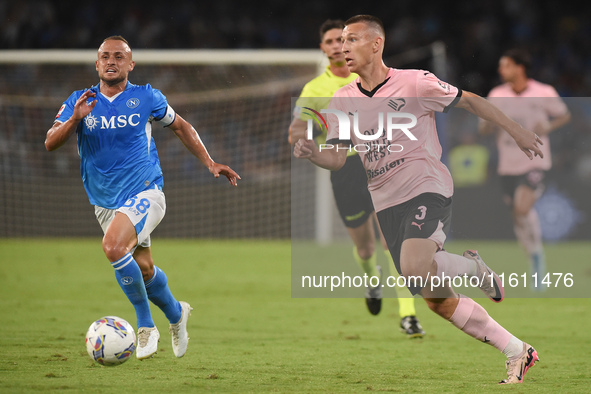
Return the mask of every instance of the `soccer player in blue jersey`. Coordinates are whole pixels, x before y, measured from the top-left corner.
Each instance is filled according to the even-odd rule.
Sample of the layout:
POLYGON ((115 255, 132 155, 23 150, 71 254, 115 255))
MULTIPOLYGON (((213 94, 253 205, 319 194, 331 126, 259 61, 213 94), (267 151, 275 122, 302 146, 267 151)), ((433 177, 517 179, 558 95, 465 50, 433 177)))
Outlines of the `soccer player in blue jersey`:
POLYGON ((171 129, 191 153, 201 161, 217 179, 221 174, 228 179, 231 185, 236 186, 239 175, 228 166, 214 162, 195 129, 171 108, 163 94, 149 85, 134 85, 128 81, 128 75, 135 67, 129 43, 122 36, 112 36, 105 39, 99 47, 96 67, 100 82, 89 89, 75 91, 63 104, 52 127, 48 130, 45 142, 46 149, 51 152, 63 145, 73 133, 77 134, 82 180, 91 204, 95 206, 95 214, 104 232, 102 244, 104 253, 113 266, 118 283, 134 307, 137 319, 138 335, 137 359, 145 359, 156 354, 160 334, 153 321, 148 300, 152 302, 162 310, 170 323, 169 331, 175 356, 183 357, 188 345, 187 320, 192 309, 187 302, 176 300, 169 289, 165 273, 153 263, 150 245, 150 235, 165 215, 166 204, 163 192, 163 177, 155 144, 151 134, 153 121, 171 129))

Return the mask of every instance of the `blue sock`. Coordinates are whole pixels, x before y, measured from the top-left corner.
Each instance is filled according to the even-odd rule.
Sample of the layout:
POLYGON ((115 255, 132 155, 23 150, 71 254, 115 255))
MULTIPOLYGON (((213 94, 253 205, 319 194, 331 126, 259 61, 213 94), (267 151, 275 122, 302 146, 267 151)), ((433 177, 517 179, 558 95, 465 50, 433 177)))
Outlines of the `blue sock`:
POLYGON ((115 275, 120 286, 134 307, 136 313, 137 323, 137 328, 144 327, 154 327, 155 325, 152 319, 147 295, 141 271, 130 252, 120 259, 111 263, 115 271, 115 275))
POLYGON ((145 284, 145 286, 149 300, 151 301, 162 310, 171 324, 177 323, 181 318, 182 309, 180 304, 173 296, 167 284, 167 277, 163 271, 155 265, 154 268, 154 275, 145 284))

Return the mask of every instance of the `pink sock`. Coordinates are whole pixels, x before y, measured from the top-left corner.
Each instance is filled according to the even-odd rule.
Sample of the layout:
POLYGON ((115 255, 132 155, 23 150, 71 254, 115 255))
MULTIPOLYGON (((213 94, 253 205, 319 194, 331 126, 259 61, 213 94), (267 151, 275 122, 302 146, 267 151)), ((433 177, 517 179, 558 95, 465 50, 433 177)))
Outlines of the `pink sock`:
POLYGON ((481 341, 493 346, 502 352, 508 344, 512 336, 510 333, 489 316, 485 309, 471 299, 466 297, 460 296, 458 304, 450 320, 452 324, 467 334, 481 341))
POLYGON ((449 253, 445 251, 440 251, 435 254, 434 259, 437 264, 437 276, 442 278, 442 275, 453 278, 457 276, 462 276, 467 275, 471 277, 477 274, 477 266, 475 261, 459 255, 449 253))

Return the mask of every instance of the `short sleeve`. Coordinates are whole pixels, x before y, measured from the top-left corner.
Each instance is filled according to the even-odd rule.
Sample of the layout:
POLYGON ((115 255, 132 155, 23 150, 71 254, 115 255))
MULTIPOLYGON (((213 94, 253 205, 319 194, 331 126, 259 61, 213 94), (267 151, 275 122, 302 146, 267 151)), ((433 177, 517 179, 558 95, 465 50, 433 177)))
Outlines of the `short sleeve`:
MULTIPOLYGON (((84 91, 76 91, 71 94, 66 101, 64 101, 57 114, 56 114, 54 122, 65 122, 70 119, 73 114, 74 108, 76 102, 83 92, 84 91)), ((95 99, 91 97, 92 101, 95 99)), ((88 101, 91 102, 91 100, 88 101)))
POLYGON ((439 112, 447 112, 450 108, 454 106, 461 96, 461 90, 451 84, 442 81, 433 74, 426 71, 417 79, 417 96, 421 98, 421 104, 429 110, 439 112))
POLYGON ((563 100, 559 95, 557 91, 552 86, 548 86, 549 91, 548 98, 544 98, 544 106, 546 111, 549 116, 554 117, 565 115, 568 111, 568 108, 563 100))
POLYGON ((168 105, 166 97, 162 94, 160 90, 156 89, 152 89, 153 97, 153 106, 152 110, 151 115, 156 121, 164 127, 168 126, 173 123, 176 117, 175 111, 168 105))

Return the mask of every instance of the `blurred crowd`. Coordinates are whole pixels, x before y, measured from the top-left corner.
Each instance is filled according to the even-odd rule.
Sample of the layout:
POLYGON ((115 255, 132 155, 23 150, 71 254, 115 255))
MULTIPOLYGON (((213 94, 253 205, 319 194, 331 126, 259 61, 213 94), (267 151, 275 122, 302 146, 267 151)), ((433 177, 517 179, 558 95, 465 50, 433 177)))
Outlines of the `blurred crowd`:
POLYGON ((184 1, 148 2, 137 0, 123 1, 79 2, 68 0, 38 0, 22 1, 0 0, 0 49, 53 48, 96 48, 104 37, 114 34, 124 35, 135 48, 313 48, 318 46, 318 26, 327 18, 347 18, 360 12, 378 15, 384 22, 387 32, 386 57, 441 40, 445 43, 449 61, 448 81, 483 95, 497 82, 496 67, 499 55, 506 49, 516 46, 528 47, 533 56, 533 72, 535 77, 552 84, 565 96, 588 96, 591 91, 591 6, 587 3, 562 2, 546 0, 456 0, 452 2, 433 0, 398 0, 394 2, 366 2, 351 6, 342 2, 297 2, 282 0, 269 0, 244 2, 225 0, 204 3, 184 1))
MULTIPOLYGON (((432 58, 426 57, 413 63, 397 64, 400 54, 440 41, 445 44, 447 57, 445 79, 459 87, 486 96, 491 88, 499 83, 497 67, 499 57, 507 48, 526 47, 533 56, 532 76, 555 87, 563 97, 591 98, 591 6, 585 4, 576 6, 548 0, 457 0, 452 2, 400 0, 393 2, 342 7, 329 2, 289 2, 284 0, 243 2, 222 0, 207 3, 171 0, 167 2, 121 1, 84 2, 43 0, 15 1, 0 0, 0 49, 96 49, 104 37, 116 34, 126 37, 134 49, 191 48, 317 48, 319 39, 318 27, 327 18, 346 18, 359 13, 369 13, 380 16, 386 27, 386 61, 388 66, 432 69, 432 58)), ((251 84, 264 83, 266 78, 281 80, 303 76, 288 68, 274 77, 271 70, 247 72, 245 68, 222 67, 180 72, 169 67, 147 67, 143 65, 135 70, 131 80, 135 83, 150 83, 163 90, 188 119, 207 129, 222 129, 223 134, 205 132, 205 139, 237 134, 229 143, 212 143, 221 159, 234 163, 237 170, 251 170, 266 174, 267 166, 289 165, 289 150, 284 141, 290 119, 286 116, 278 123, 269 122, 278 113, 287 113, 281 106, 289 107, 289 98, 299 94, 303 81, 282 93, 281 98, 266 103, 260 100, 236 100, 231 104, 240 111, 225 111, 230 102, 220 102, 217 109, 204 104, 180 106, 172 93, 196 92, 242 86, 242 82, 251 84), (245 103, 256 102, 259 106, 250 108, 245 103), (224 121, 220 126, 218 114, 223 114, 224 121)), ((97 82, 96 73, 92 65, 77 79, 72 77, 81 73, 62 65, 60 69, 18 65, 2 67, 5 77, 0 79, 0 119, 9 119, 0 132, 2 162, 10 169, 6 162, 23 163, 22 156, 28 151, 21 143, 39 144, 43 136, 31 132, 44 133, 61 102, 20 107, 14 96, 59 97, 62 101, 72 91, 97 82), (12 97, 2 103, 2 93, 12 97), (43 78, 41 74, 60 76, 56 78, 43 78), (11 148, 7 141, 20 142, 11 148)), ((575 116, 570 127, 554 137, 555 167, 570 170, 584 163, 585 178, 591 179, 590 134, 587 125, 591 117, 588 101, 573 101, 575 116)), ((443 143, 446 150, 464 142, 462 137, 475 131, 475 124, 460 133, 449 133, 443 143)), ((70 161, 76 162, 76 150, 72 148, 70 161)), ((169 156, 181 157, 187 153, 181 150, 169 156)), ((40 150, 39 160, 50 160, 40 150)), ((486 145, 494 152, 494 143, 489 140, 486 145)), ((62 168, 75 168, 64 162, 62 168)), ((42 168, 53 169, 54 165, 48 164, 42 168)), ((170 149, 175 150, 178 146, 172 143, 170 149)), ((166 141, 162 149, 169 149, 166 141)))

